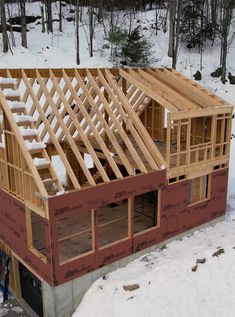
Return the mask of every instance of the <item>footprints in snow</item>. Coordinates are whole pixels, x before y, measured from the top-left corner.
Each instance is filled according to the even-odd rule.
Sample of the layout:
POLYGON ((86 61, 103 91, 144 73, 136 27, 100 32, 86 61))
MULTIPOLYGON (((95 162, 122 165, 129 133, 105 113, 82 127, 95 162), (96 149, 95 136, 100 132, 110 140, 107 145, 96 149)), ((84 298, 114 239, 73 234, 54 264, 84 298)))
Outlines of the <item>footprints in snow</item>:
MULTIPOLYGON (((196 264, 191 268, 192 272, 196 272, 198 268, 198 264, 204 264, 206 262, 206 258, 201 258, 203 259, 198 259, 196 260, 196 264)), ((220 256, 220 255, 225 253, 224 249, 222 247, 218 247, 218 250, 213 253, 212 256, 212 257, 216 257, 220 256)), ((235 246, 232 248, 235 249, 235 246)))

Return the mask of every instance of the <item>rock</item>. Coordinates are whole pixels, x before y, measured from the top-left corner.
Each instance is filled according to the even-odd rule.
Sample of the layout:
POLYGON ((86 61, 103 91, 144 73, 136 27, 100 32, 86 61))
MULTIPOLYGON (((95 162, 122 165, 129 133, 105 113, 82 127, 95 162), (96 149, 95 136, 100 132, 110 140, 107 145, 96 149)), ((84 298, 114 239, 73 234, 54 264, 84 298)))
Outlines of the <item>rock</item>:
POLYGON ((217 68, 214 72, 211 73, 211 77, 217 77, 217 78, 221 76, 222 74, 222 67, 217 68))
POLYGON ((107 43, 106 43, 103 45, 103 49, 110 49, 110 45, 107 43))
POLYGON ((229 81, 231 85, 235 85, 235 76, 232 75, 230 71, 228 74, 229 81))
POLYGON ((129 285, 124 285, 123 288, 125 291, 133 291, 141 287, 137 284, 131 284, 129 285))
POLYGON ((199 71, 198 71, 193 75, 195 80, 198 81, 200 81, 202 78, 201 72, 199 71))
MULTIPOLYGON (((13 25, 21 25, 21 18, 22 17, 19 16, 15 17, 8 19, 8 22, 13 25)), ((39 19, 41 19, 41 16, 26 16, 26 23, 28 24, 33 23, 39 19)))
POLYGON ((68 17, 65 19, 69 22, 71 22, 75 20, 75 18, 73 17, 68 17))
POLYGON ((214 257, 216 256, 217 258, 220 254, 225 253, 224 249, 222 248, 219 249, 211 255, 214 257))
POLYGON ((197 264, 193 266, 191 270, 193 271, 191 272, 196 272, 197 268, 198 268, 198 264, 197 264))
POLYGON ((197 259, 196 262, 198 264, 204 264, 206 262, 206 258, 201 258, 203 259, 197 259))
MULTIPOLYGON (((22 27, 19 25, 12 25, 12 31, 17 32, 21 33, 20 32, 22 31, 22 27)), ((7 24, 7 31, 11 31, 9 30, 11 29, 9 24, 7 24)), ((0 33, 2 33, 2 25, 0 25, 0 33)), ((29 32, 28 28, 27 30, 26 28, 26 32, 29 32)))

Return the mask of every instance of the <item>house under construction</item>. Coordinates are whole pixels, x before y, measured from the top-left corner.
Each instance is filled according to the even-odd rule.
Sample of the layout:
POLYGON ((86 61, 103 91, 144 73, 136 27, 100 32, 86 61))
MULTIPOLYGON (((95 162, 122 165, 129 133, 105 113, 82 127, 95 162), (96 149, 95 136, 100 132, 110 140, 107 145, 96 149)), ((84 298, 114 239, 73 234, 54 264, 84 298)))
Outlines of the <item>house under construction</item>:
MULTIPOLYGON (((0 248, 10 259, 10 288, 18 298, 23 298, 39 316, 69 316, 75 309, 84 293, 94 280, 133 258, 134 254, 203 224, 210 222, 225 215, 232 115, 232 106, 175 70, 142 68, 144 69, 0 69, 0 248)), ((3 258, 0 252, 0 263, 3 268, 3 258)))

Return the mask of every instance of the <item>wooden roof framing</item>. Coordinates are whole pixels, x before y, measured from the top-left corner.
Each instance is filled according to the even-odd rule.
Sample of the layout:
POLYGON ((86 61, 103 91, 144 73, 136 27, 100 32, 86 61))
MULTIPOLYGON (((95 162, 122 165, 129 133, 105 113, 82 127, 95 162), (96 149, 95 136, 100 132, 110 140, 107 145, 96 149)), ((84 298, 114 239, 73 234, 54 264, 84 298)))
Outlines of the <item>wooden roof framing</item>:
POLYGON ((52 69, 44 70, 36 69, 32 70, 24 69, 14 70, 0 70, 0 77, 7 78, 1 86, 0 95, 1 107, 11 125, 13 132, 16 137, 24 157, 32 174, 35 178, 39 193, 43 197, 65 190, 57 174, 51 160, 50 149, 50 144, 53 144, 56 153, 64 166, 71 183, 74 189, 80 189, 85 186, 93 186, 101 182, 109 182, 113 179, 121 179, 127 176, 133 176, 139 173, 145 173, 165 167, 165 162, 136 114, 136 110, 145 102, 149 102, 150 98, 136 87, 126 98, 120 84, 109 70, 96 70, 96 72, 87 69, 82 72, 76 69, 70 70, 62 69, 58 71, 52 69), (79 183, 63 146, 64 142, 71 151, 86 180, 83 184, 79 183), (20 119, 21 123, 17 122, 6 95, 6 88, 11 90, 11 95, 17 95, 15 101, 22 105, 22 109, 18 109, 17 115, 20 119), (90 154, 97 172, 92 174, 84 159, 84 153, 90 154), (35 166, 34 158, 48 162, 43 166, 35 166), (44 167, 48 169, 47 174, 49 178, 41 178, 41 171, 44 167), (22 126, 27 135, 27 143, 21 131, 22 126), (37 131, 35 135, 28 136, 33 131, 37 131), (22 122, 23 117, 27 118, 28 122, 22 122), (30 143, 30 150, 26 145, 30 143))
POLYGON ((121 179, 125 177, 160 169, 166 168, 166 163, 158 149, 139 118, 141 114, 149 104, 153 100, 176 116, 187 116, 214 111, 230 105, 174 70, 168 69, 145 69, 0 69, 0 77, 5 79, 0 84, 0 101, 2 109, 9 121, 22 153, 35 180, 39 193, 43 197, 66 190, 57 174, 51 158, 51 153, 58 155, 66 171, 73 189, 78 189, 104 182, 108 183, 113 179, 121 179), (5 89, 11 89, 18 103, 18 123, 10 106, 5 89), (70 160, 66 154, 70 150, 85 180, 81 183, 78 178, 70 160), (89 154, 93 160, 95 172, 88 167, 84 158, 84 153, 89 154), (44 164, 36 166, 34 162, 34 158, 43 160, 44 164), (42 169, 47 169, 47 178, 42 178, 42 169), (22 123, 22 116, 29 119, 22 123), (22 126, 27 135, 22 135, 22 126), (34 135, 29 134, 34 131, 38 132, 34 135), (42 145, 35 149, 35 145, 42 145))

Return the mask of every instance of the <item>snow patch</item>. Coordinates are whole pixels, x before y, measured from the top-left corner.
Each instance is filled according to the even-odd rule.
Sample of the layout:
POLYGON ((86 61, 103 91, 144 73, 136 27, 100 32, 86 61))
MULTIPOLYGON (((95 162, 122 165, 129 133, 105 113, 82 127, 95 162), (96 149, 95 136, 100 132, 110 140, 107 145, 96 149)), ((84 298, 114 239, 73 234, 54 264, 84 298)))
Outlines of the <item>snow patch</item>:
POLYGON ((42 142, 33 142, 25 141, 25 145, 26 144, 28 150, 33 150, 44 149, 46 148, 46 144, 45 144, 42 142))
POLYGON ((22 136, 37 136, 39 133, 40 132, 36 129, 26 129, 22 127, 19 127, 20 131, 22 136))
POLYGON ((25 109, 26 107, 25 103, 24 102, 12 101, 8 101, 8 105, 11 110, 18 109, 23 109, 21 108, 25 109))
POLYGON ((17 90, 9 89, 5 89, 3 90, 5 97, 19 97, 20 95, 19 91, 17 90))
POLYGON ((16 84, 16 79, 12 78, 8 78, 0 77, 0 84, 16 84))
POLYGON ((33 158, 35 159, 33 160, 36 167, 38 167, 43 166, 48 164, 50 162, 45 158, 41 158, 35 157, 37 158, 33 158))
POLYGON ((32 116, 28 115, 23 115, 13 114, 16 122, 18 123, 23 122, 29 121, 30 122, 34 122, 35 120, 32 116))

